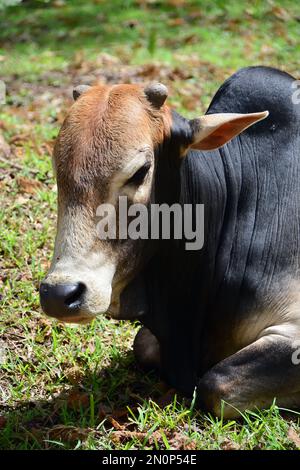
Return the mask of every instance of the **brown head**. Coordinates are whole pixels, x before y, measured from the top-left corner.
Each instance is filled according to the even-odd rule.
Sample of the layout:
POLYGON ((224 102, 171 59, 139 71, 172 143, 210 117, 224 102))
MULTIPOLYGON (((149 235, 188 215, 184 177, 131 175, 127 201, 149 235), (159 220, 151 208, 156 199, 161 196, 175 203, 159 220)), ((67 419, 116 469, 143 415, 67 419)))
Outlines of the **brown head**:
MULTIPOLYGON (((155 200, 155 180, 160 158, 165 158, 165 149, 173 147, 173 153, 167 157, 175 159, 174 166, 184 157, 190 147, 205 150, 218 148, 251 125, 267 116, 267 112, 243 115, 231 114, 208 115, 189 121, 181 117, 174 133, 174 114, 165 103, 168 91, 162 84, 152 84, 145 88, 139 85, 126 85, 79 87, 74 90, 75 102, 63 124, 56 142, 53 158, 58 188, 58 224, 53 259, 49 272, 41 285, 40 292, 42 308, 47 314, 63 321, 84 323, 89 321, 99 314, 107 313, 119 318, 119 298, 123 290, 139 271, 151 254, 151 244, 146 240, 104 240, 99 238, 97 231, 97 208, 102 204, 117 205, 120 196, 128 197, 128 204, 137 203, 148 205, 155 200)), ((161 181, 160 185, 168 186, 168 181, 161 181)))

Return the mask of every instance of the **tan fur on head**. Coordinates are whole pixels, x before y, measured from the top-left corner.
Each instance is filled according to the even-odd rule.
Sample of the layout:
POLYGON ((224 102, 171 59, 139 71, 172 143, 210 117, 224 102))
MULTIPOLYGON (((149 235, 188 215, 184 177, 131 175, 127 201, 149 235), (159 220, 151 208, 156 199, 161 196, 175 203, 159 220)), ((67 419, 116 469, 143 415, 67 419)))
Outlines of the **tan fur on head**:
POLYGON ((143 88, 137 85, 116 85, 114 86, 98 86, 92 87, 77 101, 73 105, 61 129, 54 151, 58 177, 74 179, 79 182, 83 180, 87 183, 92 179, 96 172, 101 171, 101 177, 107 177, 123 163, 122 153, 126 152, 130 149, 137 148, 146 144, 153 145, 158 145, 171 130, 167 128, 170 123, 169 110, 165 107, 160 110, 153 108, 144 95, 143 88))

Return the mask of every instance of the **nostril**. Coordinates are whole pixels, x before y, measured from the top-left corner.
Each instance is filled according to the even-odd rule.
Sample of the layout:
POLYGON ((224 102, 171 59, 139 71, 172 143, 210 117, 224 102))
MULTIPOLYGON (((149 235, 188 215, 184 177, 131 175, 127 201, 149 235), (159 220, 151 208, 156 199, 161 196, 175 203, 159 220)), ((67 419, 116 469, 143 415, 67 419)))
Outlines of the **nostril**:
POLYGON ((82 304, 83 296, 86 290, 86 286, 82 283, 78 283, 76 286, 76 290, 75 288, 71 293, 67 295, 64 301, 64 304, 69 308, 77 308, 82 304))
POLYGON ((73 315, 79 311, 84 301, 84 293, 86 292, 87 288, 85 284, 80 282, 71 284, 50 284, 43 282, 40 286, 40 300, 42 308, 47 315, 58 318, 73 315))

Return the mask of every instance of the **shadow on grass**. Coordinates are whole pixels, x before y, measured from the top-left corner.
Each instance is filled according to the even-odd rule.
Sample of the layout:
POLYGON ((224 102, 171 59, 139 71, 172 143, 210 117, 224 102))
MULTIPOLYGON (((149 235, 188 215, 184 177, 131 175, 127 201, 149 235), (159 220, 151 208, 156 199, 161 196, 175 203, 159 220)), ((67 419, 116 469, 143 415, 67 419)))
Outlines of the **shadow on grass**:
POLYGON ((59 448, 61 442, 64 448, 74 448, 74 442, 78 441, 88 430, 102 428, 104 436, 111 428, 118 429, 118 425, 128 424, 128 419, 131 411, 135 412, 139 404, 151 399, 162 407, 172 401, 172 395, 167 392, 167 388, 155 373, 151 372, 146 374, 135 365, 132 351, 113 359, 108 366, 93 374, 89 373, 76 381, 75 375, 72 386, 48 400, 39 400, 25 401, 10 409, 5 407, 3 418, 5 422, 0 423, 0 449, 34 449, 59 448), (66 439, 66 429, 69 433, 66 439))

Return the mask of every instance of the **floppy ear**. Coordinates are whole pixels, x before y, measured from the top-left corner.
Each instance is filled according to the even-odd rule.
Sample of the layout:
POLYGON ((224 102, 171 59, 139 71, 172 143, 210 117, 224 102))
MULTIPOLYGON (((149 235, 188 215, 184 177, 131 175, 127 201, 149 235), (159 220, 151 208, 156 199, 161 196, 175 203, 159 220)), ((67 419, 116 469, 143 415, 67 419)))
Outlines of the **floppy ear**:
POLYGON ((267 117, 269 113, 267 110, 263 112, 244 114, 223 113, 217 114, 205 115, 198 119, 191 120, 190 123, 192 129, 193 137, 191 148, 202 150, 213 150, 222 146, 246 129, 257 122, 267 117))

